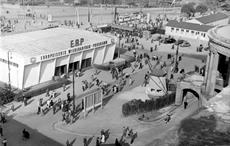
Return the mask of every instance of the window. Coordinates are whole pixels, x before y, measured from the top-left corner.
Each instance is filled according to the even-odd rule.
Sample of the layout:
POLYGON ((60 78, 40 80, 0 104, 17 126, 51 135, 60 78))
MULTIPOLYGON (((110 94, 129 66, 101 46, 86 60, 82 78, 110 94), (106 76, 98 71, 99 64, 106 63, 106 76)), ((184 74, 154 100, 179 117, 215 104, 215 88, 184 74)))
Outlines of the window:
POLYGON ((184 29, 181 29, 181 32, 184 32, 184 29))
POLYGON ((206 36, 204 32, 203 37, 205 37, 206 36))
POLYGON ((177 31, 179 31, 178 27, 176 30, 177 31))
POLYGON ((196 32, 196 35, 199 35, 199 32, 196 32))
POLYGON ((171 28, 171 33, 174 29, 175 28, 171 28))
POLYGON ((186 32, 189 32, 189 30, 186 30, 186 32))
POLYGON ((192 34, 194 34, 194 31, 191 31, 192 34))

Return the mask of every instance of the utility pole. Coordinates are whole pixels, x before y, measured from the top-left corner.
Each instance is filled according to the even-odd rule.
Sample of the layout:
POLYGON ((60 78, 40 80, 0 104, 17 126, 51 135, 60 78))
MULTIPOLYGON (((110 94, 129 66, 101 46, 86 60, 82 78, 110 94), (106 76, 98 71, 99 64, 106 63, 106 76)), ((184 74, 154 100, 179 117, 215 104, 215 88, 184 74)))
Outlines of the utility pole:
POLYGON ((120 43, 121 39, 121 35, 119 33, 118 39, 119 37, 119 43, 118 54, 118 58, 120 58, 120 49, 121 47, 120 43))
POLYGON ((74 62, 73 64, 72 70, 73 72, 72 82, 73 84, 73 111, 75 111, 76 104, 75 101, 76 103, 75 94, 75 77, 73 76, 75 76, 74 72, 75 74, 74 66, 74 62))
POLYGON ((8 61, 7 59, 8 67, 8 81, 9 89, 11 92, 11 79, 10 75, 11 77, 10 70, 10 50, 9 52, 8 50, 7 55, 8 61))
POLYGON ((175 65, 174 72, 178 72, 178 55, 179 51, 178 53, 179 49, 179 43, 177 46, 176 54, 175 65))

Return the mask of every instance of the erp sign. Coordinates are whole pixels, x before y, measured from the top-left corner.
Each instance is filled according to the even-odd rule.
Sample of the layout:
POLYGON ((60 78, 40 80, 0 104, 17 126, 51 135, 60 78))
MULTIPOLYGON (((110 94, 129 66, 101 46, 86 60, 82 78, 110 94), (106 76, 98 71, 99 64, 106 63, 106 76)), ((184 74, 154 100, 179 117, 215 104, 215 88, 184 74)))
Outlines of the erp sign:
POLYGON ((71 40, 70 42, 70 46, 71 48, 75 47, 80 46, 83 44, 84 40, 84 38, 80 38, 80 39, 71 40))

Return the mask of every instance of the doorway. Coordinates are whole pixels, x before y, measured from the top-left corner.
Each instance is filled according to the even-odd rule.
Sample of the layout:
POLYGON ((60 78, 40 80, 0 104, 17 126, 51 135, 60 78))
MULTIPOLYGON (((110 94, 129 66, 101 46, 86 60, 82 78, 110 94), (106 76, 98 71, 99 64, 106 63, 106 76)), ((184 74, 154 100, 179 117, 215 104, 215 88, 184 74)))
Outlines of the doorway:
POLYGON ((78 61, 74 62, 73 62, 69 64, 69 68, 68 71, 69 73, 73 71, 73 67, 75 72, 77 70, 78 70, 80 66, 79 67, 80 62, 78 61))
POLYGON ((57 66, 55 69, 55 76, 60 76, 67 73, 67 65, 63 65, 61 66, 57 66))
POLYGON ((92 59, 91 58, 87 58, 82 60, 81 69, 84 69, 91 66, 92 59))
POLYGON ((219 57, 218 70, 220 74, 219 77, 220 78, 223 80, 223 87, 224 87, 228 86, 230 74, 230 67, 229 62, 230 64, 230 58, 224 55, 220 54, 219 53, 219 57))

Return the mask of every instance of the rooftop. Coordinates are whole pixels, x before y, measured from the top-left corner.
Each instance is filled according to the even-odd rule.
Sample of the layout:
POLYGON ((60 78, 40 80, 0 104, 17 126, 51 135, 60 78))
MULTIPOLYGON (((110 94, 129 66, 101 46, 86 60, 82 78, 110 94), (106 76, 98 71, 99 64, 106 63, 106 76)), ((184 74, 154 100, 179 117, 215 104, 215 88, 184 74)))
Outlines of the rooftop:
POLYGON ((152 71, 150 73, 151 76, 162 77, 166 76, 167 72, 161 69, 152 69, 152 71))
POLYGON ((70 49, 70 41, 82 38, 84 38, 84 42, 83 42, 82 46, 97 43, 102 41, 111 40, 107 37, 103 35, 88 31, 78 29, 58 28, 51 28, 53 29, 49 29, 36 31, 24 33, 10 35, 8 36, 4 36, 0 38, 0 49, 8 51, 9 50, 10 50, 19 54, 25 57, 29 57, 41 55, 49 53, 56 52, 63 50, 70 49))
POLYGON ((185 29, 199 31, 203 32, 207 32, 209 29, 213 28, 213 26, 207 25, 202 25, 193 23, 185 22, 179 22, 175 20, 172 20, 168 22, 166 26, 168 26, 172 27, 185 29))
POLYGON ((225 25, 221 26, 218 26, 212 29, 208 32, 208 36, 213 40, 224 45, 229 48, 230 48, 230 25, 225 25))
POLYGON ((207 24, 217 21, 228 18, 228 15, 227 15, 223 13, 221 13, 219 12, 214 14, 203 16, 195 19, 204 24, 207 24))

